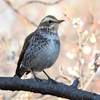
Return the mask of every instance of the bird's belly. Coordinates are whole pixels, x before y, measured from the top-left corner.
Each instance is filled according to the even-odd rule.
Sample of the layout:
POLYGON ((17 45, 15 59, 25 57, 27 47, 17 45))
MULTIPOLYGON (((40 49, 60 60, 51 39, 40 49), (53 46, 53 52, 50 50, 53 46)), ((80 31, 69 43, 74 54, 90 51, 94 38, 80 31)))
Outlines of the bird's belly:
MULTIPOLYGON (((52 66, 56 60, 58 56, 59 53, 53 48, 50 46, 44 49, 48 49, 46 50, 45 50, 41 53, 43 54, 40 54, 38 62, 38 65, 35 67, 39 67, 38 70, 40 71, 46 68, 48 68, 52 66)), ((34 70, 35 70, 35 69, 34 68, 34 70)))
MULTIPOLYGON (((45 69, 46 68, 48 68, 52 66, 55 62, 58 57, 60 48, 60 45, 57 45, 53 42, 48 43, 50 44, 45 45, 45 46, 40 48, 39 50, 35 51, 35 52, 31 52, 31 57, 27 60, 25 60, 25 63, 23 63, 25 66, 26 67, 33 70, 34 71, 41 71, 45 69), (35 53, 35 55, 33 54, 35 53)), ((34 47, 33 50, 34 51, 34 47)))

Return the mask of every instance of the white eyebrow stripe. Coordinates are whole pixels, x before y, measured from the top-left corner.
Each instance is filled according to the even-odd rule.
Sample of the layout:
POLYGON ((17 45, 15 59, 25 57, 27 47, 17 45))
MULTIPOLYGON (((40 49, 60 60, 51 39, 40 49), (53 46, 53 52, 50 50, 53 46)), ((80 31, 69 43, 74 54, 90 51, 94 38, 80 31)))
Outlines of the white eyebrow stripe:
POLYGON ((55 19, 48 17, 44 18, 44 20, 43 18, 42 23, 50 20, 55 21, 57 21, 55 19))

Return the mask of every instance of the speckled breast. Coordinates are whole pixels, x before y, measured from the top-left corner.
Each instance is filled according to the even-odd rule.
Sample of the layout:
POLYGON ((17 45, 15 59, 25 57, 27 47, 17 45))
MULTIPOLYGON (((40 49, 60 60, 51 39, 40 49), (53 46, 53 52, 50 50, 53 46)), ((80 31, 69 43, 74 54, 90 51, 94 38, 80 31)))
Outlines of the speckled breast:
POLYGON ((45 69, 45 68, 49 68, 50 67, 54 64, 58 57, 60 50, 60 41, 58 36, 57 33, 50 33, 49 31, 49 34, 47 30, 44 35, 44 32, 37 33, 34 37, 32 37, 31 41, 26 51, 25 52, 25 53, 22 64, 28 69, 30 69, 34 71, 41 71, 45 69))

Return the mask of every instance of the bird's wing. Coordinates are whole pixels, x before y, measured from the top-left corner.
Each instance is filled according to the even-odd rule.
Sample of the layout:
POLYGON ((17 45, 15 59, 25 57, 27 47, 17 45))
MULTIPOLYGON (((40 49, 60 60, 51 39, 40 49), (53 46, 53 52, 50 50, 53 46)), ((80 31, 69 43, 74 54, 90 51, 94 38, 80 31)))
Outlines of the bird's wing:
POLYGON ((32 32, 31 34, 26 37, 22 50, 20 54, 19 59, 17 65, 16 73, 17 73, 19 69, 24 56, 24 54, 27 48, 30 43, 31 37, 36 34, 33 34, 36 32, 32 32))

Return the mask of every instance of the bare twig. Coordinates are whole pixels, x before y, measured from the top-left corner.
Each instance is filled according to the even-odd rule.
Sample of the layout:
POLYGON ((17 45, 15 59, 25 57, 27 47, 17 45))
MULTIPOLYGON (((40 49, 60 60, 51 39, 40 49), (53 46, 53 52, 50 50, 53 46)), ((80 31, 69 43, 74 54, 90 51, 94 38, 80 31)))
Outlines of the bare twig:
POLYGON ((73 19, 67 15, 65 13, 64 16, 65 16, 70 20, 72 21, 73 25, 73 27, 75 27, 77 32, 78 38, 78 48, 79 46, 78 50, 79 48, 78 53, 78 58, 79 66, 79 70, 80 80, 81 88, 83 88, 83 78, 82 73, 83 75, 82 70, 82 68, 83 66, 81 62, 82 56, 82 37, 81 30, 82 24, 81 26, 82 22, 80 19, 80 18, 73 19))
POLYGON ((37 27, 37 24, 31 21, 26 17, 21 14, 18 10, 13 7, 11 3, 7 0, 4 1, 15 11, 15 12, 26 20, 28 20, 26 21, 37 27))
POLYGON ((49 6, 57 4, 65 0, 59 0, 57 1, 52 3, 48 3, 40 1, 30 1, 20 7, 21 8, 29 4, 36 3, 38 3, 49 6))
MULTIPOLYGON (((84 88, 83 88, 85 90, 91 82, 93 79, 95 75, 95 73, 92 73, 92 75, 91 75, 91 72, 93 70, 93 67, 95 66, 96 60, 95 58, 93 64, 91 65, 91 68, 88 71, 84 79, 83 85, 84 84, 84 88), (87 81, 87 79, 89 80, 87 81), (88 78, 89 78, 89 79, 88 78)), ((90 7, 91 25, 92 25, 92 29, 94 34, 95 34, 95 32, 96 31, 94 27, 96 26, 94 25, 94 17, 93 17, 93 11, 92 10, 93 7, 92 7, 92 0, 89 0, 89 7, 90 7)), ((96 45, 96 44, 95 44, 96 45)), ((95 57, 96 58, 96 57, 95 57)))
POLYGON ((77 87, 79 83, 79 79, 75 79, 72 85, 73 87, 77 87))
POLYGON ((82 37, 79 29, 79 25, 78 24, 77 32, 78 38, 79 50, 78 54, 79 58, 78 56, 79 60, 79 64, 80 74, 80 79, 81 81, 80 80, 81 86, 81 88, 83 88, 83 84, 82 71, 82 66, 81 62, 82 56, 82 37))

